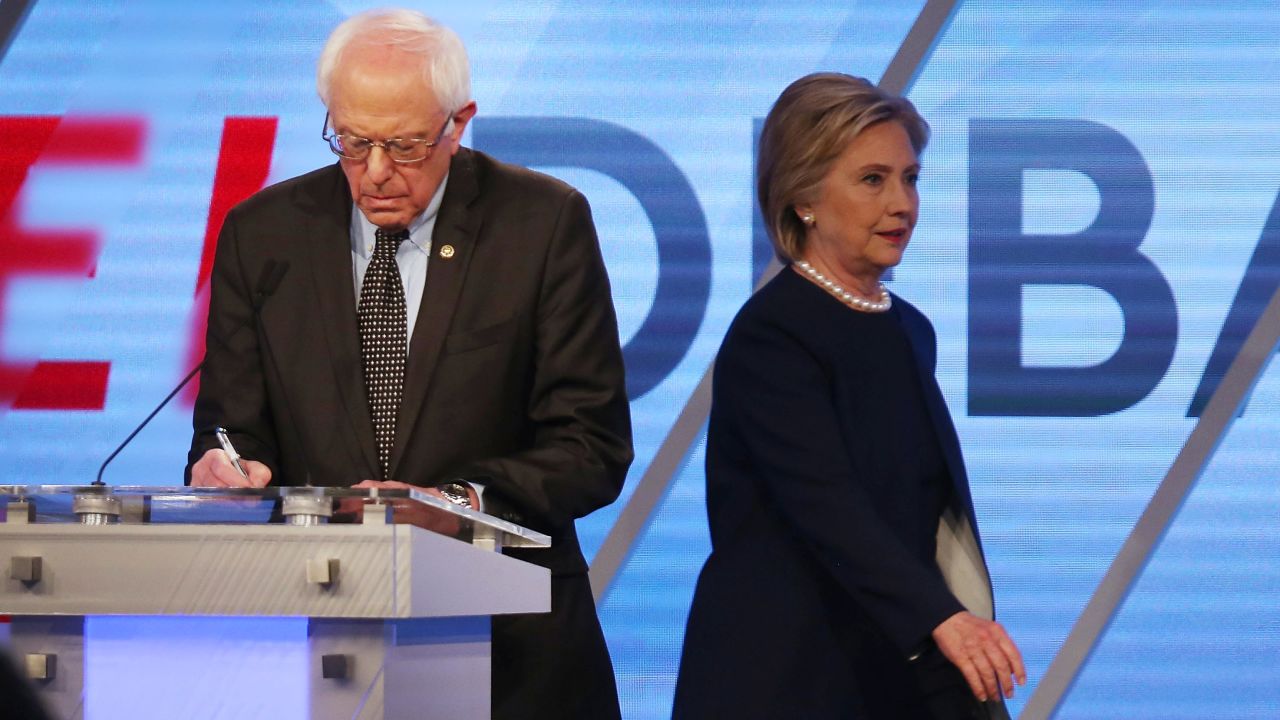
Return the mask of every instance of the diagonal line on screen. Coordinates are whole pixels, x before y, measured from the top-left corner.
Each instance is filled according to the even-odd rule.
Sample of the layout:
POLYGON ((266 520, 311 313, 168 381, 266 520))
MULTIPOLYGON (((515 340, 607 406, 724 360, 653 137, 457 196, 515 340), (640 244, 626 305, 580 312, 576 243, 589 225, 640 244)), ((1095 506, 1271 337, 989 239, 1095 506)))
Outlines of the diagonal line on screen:
MULTIPOLYGON (((706 370, 593 559, 590 570, 591 585, 598 603, 603 603, 613 583, 678 473, 691 448, 701 435, 710 410, 713 363, 706 370)), ((960 4, 959 0, 928 0, 883 74, 879 86, 902 95, 911 85, 960 4)), ((776 274, 781 266, 775 258, 767 267, 756 285, 757 290, 776 274)))
POLYGON ((1045 720, 1054 716, 1102 635, 1120 608, 1179 509, 1201 475, 1245 403, 1280 341, 1280 290, 1278 288, 1203 410, 1199 420, 1132 530, 1024 708, 1021 718, 1028 720, 1045 720))
POLYGON ((12 42, 17 37, 30 10, 35 4, 36 0, 7 0, 0 4, 0 62, 2 62, 12 42))

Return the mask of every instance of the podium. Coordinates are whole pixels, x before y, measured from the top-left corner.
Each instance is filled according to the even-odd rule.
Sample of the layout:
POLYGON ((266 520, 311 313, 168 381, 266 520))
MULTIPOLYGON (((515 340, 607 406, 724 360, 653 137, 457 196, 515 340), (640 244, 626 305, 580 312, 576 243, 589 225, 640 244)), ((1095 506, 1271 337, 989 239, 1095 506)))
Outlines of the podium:
MULTIPOLYGON (((54 715, 64 719, 127 716, 92 700, 103 693, 86 693, 87 657, 94 652, 92 633, 86 634, 86 617, 119 616, 277 619, 306 627, 295 636, 293 654, 306 660, 271 669, 295 676, 281 679, 304 689, 306 709, 297 708, 299 718, 490 718, 490 615, 550 611, 550 571, 501 554, 502 547, 548 547, 549 537, 415 490, 328 488, 231 489, 87 486, 0 486, 0 615, 11 616, 10 647, 54 715)), ((219 711, 243 690, 244 680, 228 680, 243 663, 219 657, 180 674, 183 703, 206 717, 247 717, 244 704, 219 711)), ((160 638, 161 643, 183 644, 180 621, 177 636, 160 638)), ((254 678, 267 686, 278 680, 254 678)))

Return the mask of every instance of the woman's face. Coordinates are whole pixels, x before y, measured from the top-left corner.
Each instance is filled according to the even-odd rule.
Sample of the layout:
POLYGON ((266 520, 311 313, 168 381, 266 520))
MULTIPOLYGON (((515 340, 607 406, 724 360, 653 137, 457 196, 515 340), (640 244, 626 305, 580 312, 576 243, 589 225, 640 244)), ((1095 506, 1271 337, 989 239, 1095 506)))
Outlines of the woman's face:
POLYGON ((810 214, 814 221, 807 225, 806 241, 802 258, 840 282, 861 288, 872 287, 885 270, 898 264, 909 241, 918 216, 919 203, 917 182, 920 166, 907 132, 898 122, 886 121, 868 127, 855 137, 836 160, 822 182, 818 196, 814 201, 795 205, 802 220, 810 214))

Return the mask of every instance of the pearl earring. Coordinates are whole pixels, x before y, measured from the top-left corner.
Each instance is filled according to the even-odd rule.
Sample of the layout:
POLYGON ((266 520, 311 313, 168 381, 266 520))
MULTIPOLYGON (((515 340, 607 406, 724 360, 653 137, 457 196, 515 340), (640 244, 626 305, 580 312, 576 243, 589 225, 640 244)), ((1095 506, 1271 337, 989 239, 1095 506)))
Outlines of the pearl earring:
POLYGON ((810 226, 814 225, 815 221, 815 216, 811 213, 807 213, 802 216, 802 221, 806 226, 810 226))

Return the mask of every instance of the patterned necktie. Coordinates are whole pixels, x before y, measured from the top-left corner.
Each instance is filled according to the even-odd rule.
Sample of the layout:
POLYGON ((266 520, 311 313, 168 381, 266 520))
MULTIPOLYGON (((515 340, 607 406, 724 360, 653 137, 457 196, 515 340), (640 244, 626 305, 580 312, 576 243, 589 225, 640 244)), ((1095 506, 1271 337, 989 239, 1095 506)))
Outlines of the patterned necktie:
POLYGON ((407 354, 407 331, 406 304, 403 287, 395 257, 399 245, 409 237, 408 231, 390 232, 378 228, 375 235, 375 248, 363 280, 358 305, 358 323, 364 372, 365 385, 383 479, 388 479, 390 458, 395 435, 397 415, 402 400, 407 354))

